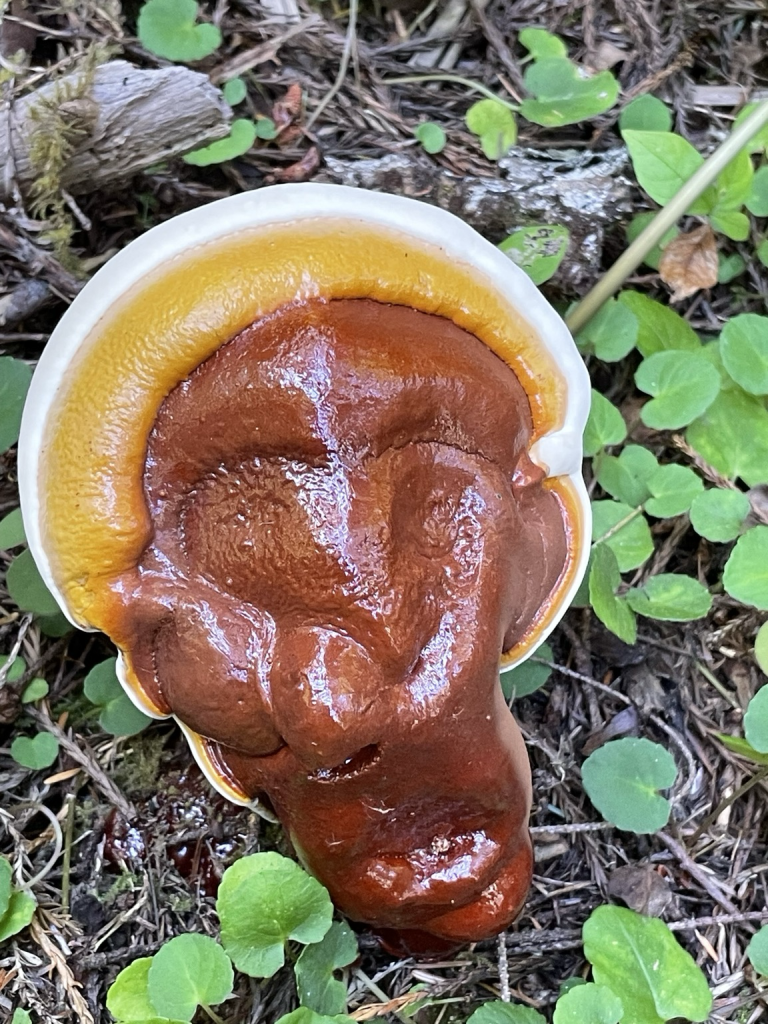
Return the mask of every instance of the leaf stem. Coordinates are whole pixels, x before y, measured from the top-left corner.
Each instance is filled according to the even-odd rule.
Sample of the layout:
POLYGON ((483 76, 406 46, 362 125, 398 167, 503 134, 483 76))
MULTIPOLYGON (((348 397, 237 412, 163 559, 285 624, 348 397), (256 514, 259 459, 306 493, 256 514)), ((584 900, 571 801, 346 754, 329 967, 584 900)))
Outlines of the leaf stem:
POLYGON ((447 74, 431 74, 412 76, 393 77, 381 80, 383 85, 415 83, 433 81, 446 81, 462 85, 466 88, 480 93, 486 97, 497 102, 515 113, 519 111, 520 107, 498 96, 490 89, 478 83, 459 75, 447 74))
POLYGON ((724 168, 747 144, 768 121, 768 100, 765 100, 740 124, 683 185, 667 205, 662 208, 648 225, 566 318, 566 322, 572 334, 578 333, 614 293, 620 289, 627 277, 631 274, 666 233, 715 179, 724 168))
POLYGON ((201 1008, 206 1015, 216 1024, 224 1024, 222 1018, 212 1010, 210 1006, 201 1003, 201 1008))

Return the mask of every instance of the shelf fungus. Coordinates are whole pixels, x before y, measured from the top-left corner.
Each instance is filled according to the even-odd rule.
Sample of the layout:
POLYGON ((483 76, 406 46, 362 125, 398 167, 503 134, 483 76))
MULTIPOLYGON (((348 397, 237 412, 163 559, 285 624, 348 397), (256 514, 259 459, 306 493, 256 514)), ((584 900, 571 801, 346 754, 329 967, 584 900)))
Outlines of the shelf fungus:
POLYGON ((521 270, 453 215, 412 200, 335 186, 304 184, 265 188, 210 204, 155 227, 111 260, 81 292, 50 339, 33 382, 22 427, 20 474, 27 537, 41 573, 73 624, 106 632, 118 646, 121 681, 136 704, 151 716, 177 718, 208 780, 227 797, 277 814, 304 865, 327 886, 341 913, 372 926, 391 950, 434 951, 495 934, 510 924, 524 901, 531 874, 530 773, 522 738, 502 695, 497 673, 522 661, 545 639, 571 600, 584 571, 589 545, 589 507, 580 473, 581 436, 589 405, 588 377, 564 324, 521 270))

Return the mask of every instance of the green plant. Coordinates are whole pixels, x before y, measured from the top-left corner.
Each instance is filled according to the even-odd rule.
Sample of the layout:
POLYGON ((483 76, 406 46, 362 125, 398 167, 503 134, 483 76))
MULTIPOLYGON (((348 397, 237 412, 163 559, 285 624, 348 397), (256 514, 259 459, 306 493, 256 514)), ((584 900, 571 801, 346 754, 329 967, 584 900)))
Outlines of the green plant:
POLYGON ((53 735, 47 732, 39 732, 30 737, 24 736, 18 736, 13 740, 10 750, 11 756, 19 765, 34 770, 40 770, 51 766, 58 757, 59 749, 59 742, 53 735))
POLYGON ((28 365, 20 360, 9 357, 0 357, 0 454, 18 441, 22 411, 31 380, 32 372, 28 365))
POLYGON ((486 157, 491 160, 496 160, 505 155, 517 140, 517 127, 514 115, 507 105, 500 103, 496 100, 485 98, 472 104, 466 114, 465 118, 468 129, 480 138, 481 147, 486 157))
POLYGON ((428 154, 439 154, 445 147, 447 140, 446 133, 442 127, 432 122, 423 122, 414 129, 414 135, 428 154))
POLYGON ((536 285, 544 283, 555 274, 566 253, 569 241, 569 231, 562 225, 529 225, 512 233, 498 245, 499 249, 526 272, 536 285))
POLYGON ((14 888, 12 880, 12 868, 10 863, 5 857, 0 857, 0 943, 15 935, 31 922, 36 906, 35 900, 27 893, 14 888))
POLYGON ((674 760, 665 748, 644 738, 624 738, 606 743, 591 754, 582 765, 582 778, 585 790, 591 801, 608 821, 620 828, 637 833, 650 833, 660 830, 669 820, 670 804, 658 791, 672 787, 677 773, 674 760))
POLYGON ((20 545, 24 544, 26 540, 20 509, 16 508, 0 520, 0 550, 7 550, 20 545))
POLYGON ((242 155, 251 148, 258 135, 257 124, 247 119, 237 119, 232 122, 229 135, 206 146, 188 153, 182 159, 187 163, 198 166, 205 166, 226 161, 242 155))
POLYGON ((551 675, 552 669, 545 662, 554 660, 554 654, 550 645, 545 643, 536 652, 535 656, 517 667, 501 675, 501 685, 505 698, 509 701, 531 694, 545 684, 551 675))
POLYGON ((41 630, 50 636, 61 636, 72 628, 59 609, 57 602, 48 590, 29 551, 25 549, 13 559, 6 572, 6 586, 12 599, 21 610, 34 614, 39 621, 41 630))
POLYGON ((195 0, 147 0, 140 10, 137 25, 137 34, 142 45, 153 54, 174 61, 184 62, 201 60, 210 55, 220 46, 222 39, 219 27, 205 23, 198 23, 199 8, 195 0))
POLYGON ((751 939, 747 947, 747 955, 752 965, 757 972, 763 975, 768 975, 768 924, 759 929, 751 939))
POLYGON ((84 691, 86 698, 100 710, 99 723, 104 731, 117 736, 130 736, 138 733, 151 724, 152 719, 140 711, 129 698, 116 675, 116 665, 117 659, 113 657, 101 662, 88 672, 84 682, 84 691))

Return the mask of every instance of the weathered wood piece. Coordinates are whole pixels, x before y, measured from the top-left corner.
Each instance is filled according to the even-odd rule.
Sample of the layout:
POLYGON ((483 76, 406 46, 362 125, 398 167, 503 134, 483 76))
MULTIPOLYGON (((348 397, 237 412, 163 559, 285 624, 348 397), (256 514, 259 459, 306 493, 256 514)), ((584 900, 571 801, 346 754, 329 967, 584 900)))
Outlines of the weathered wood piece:
POLYGON ((497 163, 501 177, 456 176, 416 152, 391 155, 383 158, 343 161, 327 157, 325 170, 313 180, 339 183, 418 198, 455 213, 492 241, 497 242, 516 229, 529 224, 563 224, 570 232, 569 249, 554 281, 569 292, 580 293, 600 275, 604 231, 632 213, 632 183, 624 173, 628 157, 622 147, 599 154, 580 150, 555 151, 515 150, 497 163))
POLYGON ((62 174, 61 187, 76 195, 120 182, 153 165, 227 136, 232 112, 218 89, 202 74, 177 66, 155 70, 138 69, 126 61, 116 60, 97 67, 86 95, 76 98, 84 72, 77 72, 44 86, 15 101, 6 116, 0 119, 0 198, 11 197, 14 181, 25 195, 38 174, 29 156, 36 131, 45 130, 45 110, 55 104, 60 115, 77 127, 73 153, 62 174))

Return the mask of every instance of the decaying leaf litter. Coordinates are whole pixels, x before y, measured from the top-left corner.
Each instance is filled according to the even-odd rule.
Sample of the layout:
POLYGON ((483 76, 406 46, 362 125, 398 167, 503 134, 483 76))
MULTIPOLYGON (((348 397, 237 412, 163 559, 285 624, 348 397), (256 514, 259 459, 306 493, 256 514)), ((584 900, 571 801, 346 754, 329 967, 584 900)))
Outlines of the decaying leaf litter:
MULTIPOLYGON (((545 293, 564 305, 578 298, 625 245, 624 224, 644 207, 614 130, 620 106, 587 125, 544 130, 522 120, 516 149, 498 164, 487 160, 463 120, 474 95, 452 82, 384 84, 385 79, 440 71, 470 79, 514 100, 522 94, 523 50, 515 43, 519 30, 536 24, 560 35, 574 59, 597 70, 610 66, 622 84, 622 102, 652 90, 673 108, 675 128, 705 154, 728 132, 739 101, 768 87, 767 20, 760 2, 648 4, 635 0, 535 3, 368 4, 348 10, 333 3, 294 6, 236 0, 213 11, 223 42, 214 56, 196 66, 218 84, 245 75, 252 114, 273 120, 279 135, 229 163, 201 169, 174 159, 107 191, 69 195, 35 221, 31 202, 13 188, 13 165, 5 167, 11 193, 0 219, 3 290, 16 304, 2 306, 1 354, 34 362, 55 322, 86 276, 149 226, 201 203, 273 181, 339 180, 439 201, 497 242, 523 223, 558 222, 563 210, 511 208, 503 195, 530 161, 556 178, 609 162, 570 210, 572 239, 592 237, 591 247, 574 244, 545 293), (441 153, 428 157, 412 133, 424 120, 440 124, 449 140, 441 153), (71 221, 73 264, 42 235, 71 221)), ((416 983, 437 1001, 416 1020, 464 1021, 479 1002, 501 995, 547 1011, 565 979, 584 971, 581 926, 595 906, 610 900, 663 917, 705 970, 716 999, 712 1020, 756 1021, 765 1013, 760 985, 744 954, 753 931, 766 921, 766 771, 725 748, 717 733, 743 734, 743 709, 764 680, 751 654, 761 616, 719 592, 707 620, 680 624, 642 620, 637 642, 629 647, 603 628, 590 611, 574 609, 552 639, 554 669, 546 686, 515 705, 533 765, 536 877, 525 912, 500 947, 492 941, 433 964, 392 960, 361 932, 362 960, 349 974, 350 1010, 365 1020, 364 1004, 392 1002, 384 1013, 405 1008, 416 983), (584 794, 578 767, 602 742, 624 736, 642 736, 666 745, 678 764, 671 821, 660 834, 637 836, 605 824, 584 794)), ((82 691, 85 672, 114 653, 98 636, 49 637, 0 590, 0 651, 24 657, 25 672, 0 691, 3 847, 22 879, 33 880, 38 909, 33 924, 0 949, 0 1014, 21 1006, 43 1021, 106 1021, 105 990, 120 968, 181 932, 218 933, 213 901, 217 877, 234 858, 263 848, 290 852, 279 829, 215 797, 196 772, 177 730, 163 723, 125 740, 107 736, 82 691), (37 730, 59 739, 60 757, 49 767, 25 769, 9 756, 12 742, 37 730), (20 705, 22 687, 42 677, 50 690, 40 703, 20 705)), ((22 91, 111 55, 146 69, 167 66, 135 42, 135 8, 74 2, 59 8, 11 5, 0 32, 6 108, 22 91)), ((732 244, 748 264, 740 281, 681 297, 677 307, 696 330, 707 333, 740 312, 765 313, 768 276, 748 245, 732 244)), ((640 424, 631 367, 624 362, 597 367, 594 384, 621 407, 636 443, 648 446, 660 460, 694 467, 709 481, 713 473, 676 433, 657 433, 640 424)), ((719 576, 724 549, 702 542, 681 517, 655 522, 651 571, 719 576)), ((238 981, 237 998, 223 1007, 225 1020, 271 1022, 296 1005, 292 972, 283 971, 265 983, 238 981)), ((0 516, 17 506, 13 452, 0 457, 0 516)), ((670 291, 646 265, 629 284, 666 302, 670 291)), ((750 514, 757 523, 768 521, 765 498, 756 493, 750 514)))

